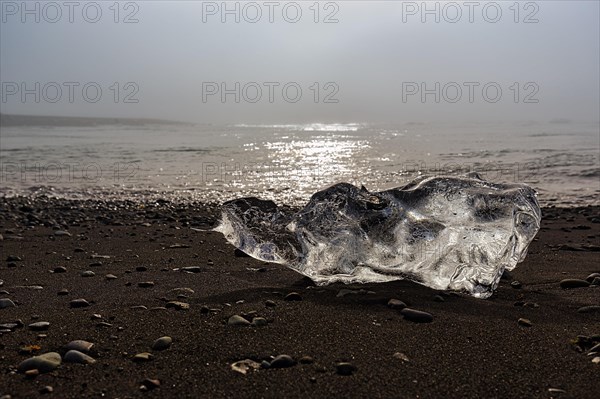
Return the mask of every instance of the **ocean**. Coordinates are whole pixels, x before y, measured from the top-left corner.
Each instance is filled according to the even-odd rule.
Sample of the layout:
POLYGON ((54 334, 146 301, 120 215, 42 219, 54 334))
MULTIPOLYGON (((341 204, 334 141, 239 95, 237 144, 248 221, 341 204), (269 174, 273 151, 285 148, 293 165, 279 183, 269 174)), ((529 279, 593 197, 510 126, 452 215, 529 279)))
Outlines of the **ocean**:
POLYGON ((600 127, 598 123, 585 124, 558 120, 547 123, 525 123, 448 125, 419 123, 390 124, 342 123, 205 125, 201 124, 154 124, 67 126, 22 126, 2 127, 0 146, 1 166, 0 194, 5 196, 24 195, 45 195, 78 199, 99 198, 108 199, 194 201, 215 203, 244 196, 272 199, 281 204, 303 205, 314 192, 338 182, 348 182, 374 191, 401 186, 422 175, 458 175, 475 171, 488 181, 526 183, 535 188, 542 206, 600 205, 600 127))

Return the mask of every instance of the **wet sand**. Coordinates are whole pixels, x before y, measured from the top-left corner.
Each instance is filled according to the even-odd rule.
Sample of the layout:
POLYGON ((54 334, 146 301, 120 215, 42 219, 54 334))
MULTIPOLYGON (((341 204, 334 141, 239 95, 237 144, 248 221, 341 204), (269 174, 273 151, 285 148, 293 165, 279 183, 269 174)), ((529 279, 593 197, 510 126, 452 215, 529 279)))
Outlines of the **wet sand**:
POLYGON ((600 306, 600 286, 561 289, 561 279, 584 279, 600 269, 600 207, 544 209, 542 227, 525 261, 503 279, 496 293, 486 301, 461 294, 441 293, 407 281, 356 286, 333 285, 320 287, 285 267, 238 256, 219 233, 197 231, 215 224, 219 212, 214 205, 175 206, 167 202, 147 204, 17 198, 0 200, 1 298, 8 298, 17 306, 0 309, 0 324, 20 322, 0 329, 0 397, 27 398, 42 396, 62 398, 102 397, 115 398, 143 397, 180 398, 258 397, 281 398, 359 397, 380 398, 595 398, 600 390, 600 364, 591 361, 598 355, 588 355, 591 347, 600 341, 600 310, 585 306, 600 306), (95 343, 90 353, 96 364, 63 363, 51 372, 28 376, 16 371, 19 363, 35 354, 61 351, 64 344, 79 339, 95 343), (232 370, 231 364, 247 358, 259 363, 285 353, 298 363, 286 368, 249 370, 246 375, 232 370), (434 316, 432 323, 415 323, 404 319, 399 310, 386 306, 393 297, 434 316), (266 326, 234 326, 227 323, 232 315, 266 318, 266 326), (162 336, 172 337, 173 343, 167 350, 152 350, 153 341, 162 336), (339 362, 351 363, 352 375, 341 375, 335 371, 339 362), (43 321, 51 323, 45 331, 34 331, 27 325, 43 321), (90 306, 72 309, 69 302, 82 297, 90 306), (153 355, 149 361, 135 362, 133 356, 147 351, 153 355), (296 291, 301 300, 285 300, 285 296, 296 291), (83 271, 93 271, 93 277, 82 277, 83 271))

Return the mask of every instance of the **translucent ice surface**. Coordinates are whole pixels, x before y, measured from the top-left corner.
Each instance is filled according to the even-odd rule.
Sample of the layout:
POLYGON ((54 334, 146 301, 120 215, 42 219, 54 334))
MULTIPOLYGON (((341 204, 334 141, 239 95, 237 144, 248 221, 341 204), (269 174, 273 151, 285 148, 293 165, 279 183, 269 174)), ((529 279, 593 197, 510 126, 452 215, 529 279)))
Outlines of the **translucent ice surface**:
POLYGON ((373 193, 346 183, 341 183, 314 194, 306 206, 299 211, 278 207, 274 202, 250 198, 238 199, 224 203, 221 224, 215 229, 225 235, 228 241, 247 254, 257 259, 284 264, 321 285, 334 282, 361 283, 408 279, 438 290, 464 290, 476 297, 488 298, 497 286, 504 269, 511 270, 525 258, 528 246, 540 228, 541 213, 534 190, 525 184, 496 184, 485 181, 475 174, 464 177, 422 177, 400 188, 373 193))

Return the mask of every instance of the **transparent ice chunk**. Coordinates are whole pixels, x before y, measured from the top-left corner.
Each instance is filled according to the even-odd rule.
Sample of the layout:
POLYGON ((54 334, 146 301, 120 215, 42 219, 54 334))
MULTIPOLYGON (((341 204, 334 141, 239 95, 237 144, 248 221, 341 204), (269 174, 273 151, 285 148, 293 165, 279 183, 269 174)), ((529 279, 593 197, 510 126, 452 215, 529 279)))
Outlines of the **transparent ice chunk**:
POLYGON ((422 177, 400 188, 374 193, 347 183, 340 183, 314 194, 306 206, 299 211, 277 206, 274 202, 250 198, 238 199, 224 203, 221 223, 217 228, 233 245, 254 258, 283 264, 310 278, 319 286, 335 282, 354 283, 381 282, 402 279, 408 279, 438 290, 464 290, 476 297, 488 298, 497 286, 504 269, 511 270, 526 257, 527 248, 539 229, 541 214, 534 189, 524 184, 497 184, 484 181, 476 173, 463 177, 422 177))

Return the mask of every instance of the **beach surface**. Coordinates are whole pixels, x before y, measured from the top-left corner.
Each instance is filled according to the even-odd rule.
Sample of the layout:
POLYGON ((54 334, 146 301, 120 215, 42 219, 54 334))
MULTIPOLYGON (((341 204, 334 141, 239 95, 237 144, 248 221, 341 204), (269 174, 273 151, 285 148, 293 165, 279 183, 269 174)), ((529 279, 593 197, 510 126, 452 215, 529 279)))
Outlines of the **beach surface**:
POLYGON ((600 388, 600 349, 594 355, 592 347, 600 342, 600 285, 575 282, 600 271, 600 207, 544 208, 541 228, 524 262, 503 278, 494 296, 484 301, 465 294, 438 292, 408 281, 347 286, 338 284, 320 287, 286 267, 240 256, 221 234, 208 231, 218 221, 219 211, 215 205, 190 204, 83 201, 17 198, 1 198, 0 229, 0 301, 0 390, 0 398, 58 397, 154 398, 315 398, 328 397, 403 398, 596 398, 600 388), (50 351, 65 355, 64 346, 75 339, 94 343, 88 353, 96 362, 92 364, 63 363, 43 374, 16 369, 24 360, 50 351), (397 306, 387 306, 395 298, 410 307, 433 315, 433 322, 421 323, 407 320, 397 306), (252 368, 280 355, 277 368, 252 368), (248 359, 246 374, 232 369, 232 364, 248 359), (161 341, 166 350, 154 342, 165 335, 173 339, 161 341))

